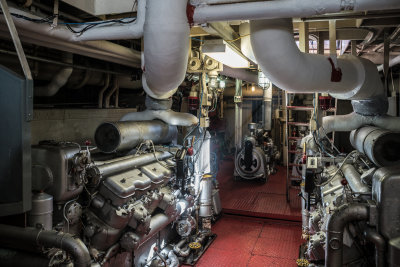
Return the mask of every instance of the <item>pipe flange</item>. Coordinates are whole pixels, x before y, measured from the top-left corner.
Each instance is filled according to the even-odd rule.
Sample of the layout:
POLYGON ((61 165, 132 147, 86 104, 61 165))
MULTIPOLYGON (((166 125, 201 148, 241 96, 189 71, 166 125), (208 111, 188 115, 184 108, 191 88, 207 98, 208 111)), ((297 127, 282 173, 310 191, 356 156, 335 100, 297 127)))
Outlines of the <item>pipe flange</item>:
POLYGON ((154 110, 166 110, 171 109, 172 105, 172 98, 162 99, 157 99, 153 98, 148 95, 147 94, 145 101, 145 107, 146 105, 147 109, 154 110))
POLYGON ((358 114, 365 116, 372 116, 383 115, 387 113, 388 109, 388 101, 386 97, 376 97, 376 98, 365 100, 353 100, 351 101, 354 111, 358 114))

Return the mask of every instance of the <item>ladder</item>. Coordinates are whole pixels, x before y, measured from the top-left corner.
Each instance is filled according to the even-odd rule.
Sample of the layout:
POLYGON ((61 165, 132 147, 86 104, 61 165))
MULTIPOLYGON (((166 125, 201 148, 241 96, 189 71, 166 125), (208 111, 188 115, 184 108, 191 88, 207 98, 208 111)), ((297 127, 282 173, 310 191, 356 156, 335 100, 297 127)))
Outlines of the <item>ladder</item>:
MULTIPOLYGON (((299 136, 291 136, 293 126, 299 126, 310 127, 309 122, 296 122, 290 120, 290 112, 302 111, 306 111, 311 112, 314 110, 319 113, 318 94, 314 94, 315 100, 313 102, 313 106, 294 106, 290 104, 291 96, 295 97, 296 93, 291 93, 285 92, 285 99, 286 121, 286 129, 285 142, 287 146, 286 153, 287 164, 286 169, 287 169, 286 182, 286 194, 287 202, 290 202, 290 189, 292 188, 300 190, 300 186, 292 184, 300 184, 303 178, 301 175, 293 175, 293 168, 303 167, 303 165, 296 162, 291 162, 291 155, 303 154, 302 149, 294 149, 290 149, 290 144, 293 142, 297 142, 303 138, 299 136)), ((322 116, 332 115, 336 115, 337 100, 336 98, 334 106, 326 110, 321 110, 322 116)), ((333 131, 331 141, 333 147, 334 143, 335 133, 333 131)), ((310 95, 310 93, 306 94, 301 95, 310 95)))
MULTIPOLYGON (((292 161, 292 155, 298 155, 304 152, 301 150, 297 149, 297 142, 303 138, 299 136, 292 136, 292 128, 298 126, 309 127, 309 122, 303 122, 291 121, 290 114, 291 112, 302 111, 312 112, 314 110, 314 106, 293 106, 291 103, 291 96, 295 97, 296 93, 289 93, 285 91, 285 106, 286 126, 285 143, 287 147, 285 150, 286 154, 286 198, 287 202, 290 202, 290 191, 292 188, 296 189, 300 189, 299 185, 302 180, 301 174, 297 175, 292 174, 295 173, 294 168, 302 167, 304 165, 299 163, 292 161), (295 142, 296 144, 296 149, 291 149, 291 144, 295 142)), ((293 156, 294 160, 297 158, 293 156)), ((307 95, 306 93, 301 95, 307 95)))

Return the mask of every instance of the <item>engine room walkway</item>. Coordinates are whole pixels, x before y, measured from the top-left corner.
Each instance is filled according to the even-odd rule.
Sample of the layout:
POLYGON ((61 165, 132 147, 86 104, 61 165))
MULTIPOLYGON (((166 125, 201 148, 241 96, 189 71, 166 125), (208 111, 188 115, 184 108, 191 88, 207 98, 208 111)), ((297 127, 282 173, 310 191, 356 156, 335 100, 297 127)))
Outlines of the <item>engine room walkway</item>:
POLYGON ((256 180, 246 180, 234 181, 233 176, 234 162, 226 159, 220 165, 220 167, 217 178, 219 184, 222 207, 224 213, 231 214, 273 219, 295 221, 301 221, 301 201, 298 195, 299 191, 295 189, 291 189, 291 202, 287 204, 286 197, 286 168, 279 166, 276 174, 270 176, 268 181, 264 184, 256 180))
POLYGON ((213 226, 213 232, 217 234, 217 238, 211 245, 196 265, 196 267, 280 267, 295 267, 298 256, 299 247, 303 241, 301 238, 301 224, 297 222, 280 221, 250 218, 250 217, 231 215, 224 214, 213 226))
POLYGON ((285 187, 286 169, 280 166, 276 175, 271 176, 266 184, 256 181, 233 181, 234 162, 225 159, 220 167, 217 179, 219 183, 221 200, 224 214, 213 226, 213 232, 218 235, 216 239, 211 245, 196 265, 196 267, 268 267, 272 266, 287 267, 297 266, 296 262, 300 245, 303 241, 301 237, 301 228, 300 199, 294 189, 291 193, 292 203, 286 203, 285 187))

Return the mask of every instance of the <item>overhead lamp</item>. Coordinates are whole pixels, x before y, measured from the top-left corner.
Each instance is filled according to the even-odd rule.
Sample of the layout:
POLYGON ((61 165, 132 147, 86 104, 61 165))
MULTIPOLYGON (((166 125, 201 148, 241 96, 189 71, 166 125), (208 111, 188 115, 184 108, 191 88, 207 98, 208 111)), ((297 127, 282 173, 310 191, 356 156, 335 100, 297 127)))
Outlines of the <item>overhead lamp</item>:
POLYGON ((270 80, 265 76, 263 72, 259 71, 258 74, 258 84, 261 88, 265 89, 269 87, 271 84, 270 80))
POLYGON ((238 52, 231 47, 228 43, 221 39, 215 40, 205 40, 202 46, 202 53, 232 68, 249 68, 249 61, 243 56, 238 52))

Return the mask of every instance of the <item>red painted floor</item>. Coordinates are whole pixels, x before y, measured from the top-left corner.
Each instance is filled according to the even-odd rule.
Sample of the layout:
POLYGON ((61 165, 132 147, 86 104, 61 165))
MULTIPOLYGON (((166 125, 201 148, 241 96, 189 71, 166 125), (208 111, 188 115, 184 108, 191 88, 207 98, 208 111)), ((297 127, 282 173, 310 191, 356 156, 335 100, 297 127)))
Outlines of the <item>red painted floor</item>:
POLYGON ((220 195, 224 213, 252 216, 266 218, 296 221, 301 221, 301 204, 298 190, 294 189, 290 191, 291 195, 291 202, 287 204, 286 197, 286 168, 280 167, 275 175, 271 175, 267 183, 263 184, 258 181, 245 180, 239 181, 233 181, 233 175, 234 165, 233 161, 225 160, 221 163, 217 179, 219 181, 220 195))
POLYGON ((291 267, 297 266, 296 261, 298 254, 299 247, 302 242, 301 237, 301 225, 297 222, 287 222, 266 220, 230 215, 223 215, 221 219, 213 226, 213 232, 217 234, 217 238, 208 249, 196 265, 196 267, 262 267, 268 266, 291 267))
POLYGON ((301 241, 301 229, 300 200, 295 190, 291 192, 292 203, 286 203, 285 188, 286 168, 279 168, 278 174, 271 176, 266 184, 254 181, 233 181, 233 174, 234 163, 226 159, 220 166, 220 170, 217 178, 219 182, 221 200, 224 214, 213 226, 213 232, 217 234, 217 237, 196 265, 196 267, 266 267, 273 266, 286 267, 297 266, 296 261, 301 241))

